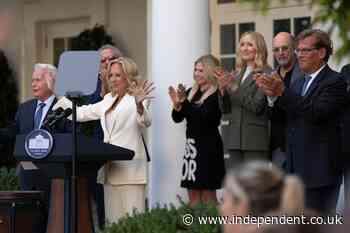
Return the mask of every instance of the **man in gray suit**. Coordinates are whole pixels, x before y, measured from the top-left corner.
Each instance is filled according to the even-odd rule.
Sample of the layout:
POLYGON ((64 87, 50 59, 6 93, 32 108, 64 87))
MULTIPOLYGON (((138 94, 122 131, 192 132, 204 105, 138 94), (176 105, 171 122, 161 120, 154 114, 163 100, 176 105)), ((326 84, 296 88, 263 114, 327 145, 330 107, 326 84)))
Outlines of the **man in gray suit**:
MULTIPOLYGON (((287 88, 299 78, 304 76, 300 70, 295 52, 295 42, 294 38, 290 33, 286 32, 280 32, 274 37, 273 42, 273 55, 278 64, 276 71, 278 75, 278 77, 282 79, 287 88)), ((286 112, 278 106, 273 106, 272 102, 269 106, 269 114, 271 123, 270 144, 271 154, 272 158, 272 162, 277 166, 284 169, 286 164, 286 141, 285 137, 286 123, 286 112)))

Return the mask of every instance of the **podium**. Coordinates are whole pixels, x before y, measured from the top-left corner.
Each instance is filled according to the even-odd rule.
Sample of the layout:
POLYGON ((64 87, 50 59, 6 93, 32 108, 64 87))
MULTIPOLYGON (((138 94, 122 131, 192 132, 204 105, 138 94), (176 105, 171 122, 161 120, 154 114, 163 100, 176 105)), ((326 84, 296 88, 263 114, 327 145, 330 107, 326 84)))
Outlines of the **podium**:
MULTIPOLYGON (((51 153, 46 157, 42 159, 34 159, 28 156, 25 147, 25 140, 27 135, 18 135, 16 139, 14 155, 18 161, 31 161, 46 173, 51 180, 51 186, 50 203, 47 227, 46 233, 70 233, 70 210, 71 194, 70 178, 72 174, 72 134, 52 134, 54 142, 51 153)), ((96 175, 97 171, 105 162, 115 160, 131 160, 134 155, 133 151, 120 147, 100 142, 82 135, 78 135, 77 146, 77 196, 78 204, 77 211, 78 217, 77 221, 78 227, 78 233, 94 233, 92 219, 90 201, 90 196, 88 192, 87 181, 87 177, 96 175)))

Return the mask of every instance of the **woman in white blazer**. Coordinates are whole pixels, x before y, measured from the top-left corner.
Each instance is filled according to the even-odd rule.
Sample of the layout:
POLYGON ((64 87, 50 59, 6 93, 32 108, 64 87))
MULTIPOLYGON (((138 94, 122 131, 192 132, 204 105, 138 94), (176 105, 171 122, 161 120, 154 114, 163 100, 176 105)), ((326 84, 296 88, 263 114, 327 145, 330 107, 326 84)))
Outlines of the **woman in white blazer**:
MULTIPOLYGON (((126 148, 135 151, 135 155, 132 161, 112 161, 107 163, 104 167, 100 169, 97 181, 104 184, 104 190, 106 219, 108 223, 116 222, 120 217, 125 216, 128 212, 131 216, 135 208, 140 212, 145 209, 145 188, 147 181, 147 163, 145 151, 141 136, 141 132, 142 128, 150 126, 151 122, 147 109, 151 91, 154 89, 153 83, 145 82, 141 82, 137 80, 138 74, 137 66, 134 61, 129 58, 121 57, 110 62, 108 72, 109 83, 111 92, 105 95, 102 101, 95 104, 82 106, 77 108, 77 121, 82 122, 100 119, 101 124, 104 134, 104 142, 126 148)), ((66 108, 71 106, 71 102, 65 98, 61 98, 56 105, 56 108, 61 107, 66 108)))

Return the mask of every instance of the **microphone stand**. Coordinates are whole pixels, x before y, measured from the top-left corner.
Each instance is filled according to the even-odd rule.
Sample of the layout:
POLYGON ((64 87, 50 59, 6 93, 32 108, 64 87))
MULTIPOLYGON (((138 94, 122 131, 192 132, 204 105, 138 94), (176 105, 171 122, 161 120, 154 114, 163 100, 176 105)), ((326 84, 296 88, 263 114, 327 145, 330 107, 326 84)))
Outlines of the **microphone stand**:
POLYGON ((78 231, 78 226, 77 222, 78 218, 77 203, 77 131, 76 126, 77 124, 76 119, 77 119, 76 108, 78 99, 83 96, 83 92, 74 91, 72 92, 67 92, 66 95, 72 102, 72 128, 73 126, 72 133, 72 164, 71 185, 71 202, 70 200, 71 208, 71 215, 69 219, 70 219, 71 223, 70 232, 73 233, 77 233, 78 231))

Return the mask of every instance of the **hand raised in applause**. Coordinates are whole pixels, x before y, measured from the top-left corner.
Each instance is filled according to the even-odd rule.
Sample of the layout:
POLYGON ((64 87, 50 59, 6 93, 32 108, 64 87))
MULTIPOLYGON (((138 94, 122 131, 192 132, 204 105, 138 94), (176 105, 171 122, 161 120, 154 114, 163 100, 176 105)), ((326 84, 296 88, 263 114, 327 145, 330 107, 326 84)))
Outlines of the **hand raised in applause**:
POLYGON ((259 73, 254 75, 253 78, 255 81, 258 87, 264 92, 266 96, 272 96, 270 97, 277 96, 281 96, 284 92, 285 88, 284 83, 280 76, 275 72, 274 72, 270 75, 263 73, 259 73))
POLYGON ((155 89, 153 82, 151 82, 146 80, 137 83, 135 82, 131 83, 128 89, 130 94, 133 96, 134 96, 136 105, 137 106, 137 110, 140 115, 142 115, 144 110, 143 101, 148 99, 149 100, 154 98, 155 97, 151 96, 151 92, 155 89))
POLYGON ((186 100, 186 89, 184 85, 182 84, 178 84, 178 86, 176 90, 173 86, 170 86, 168 89, 168 93, 172 101, 174 109, 178 111, 182 108, 181 107, 182 103, 186 100))
POLYGON ((229 72, 220 67, 217 67, 214 72, 214 76, 217 80, 219 89, 221 95, 223 95, 225 91, 229 89, 233 84, 235 80, 235 77, 234 72, 229 73, 229 72))

